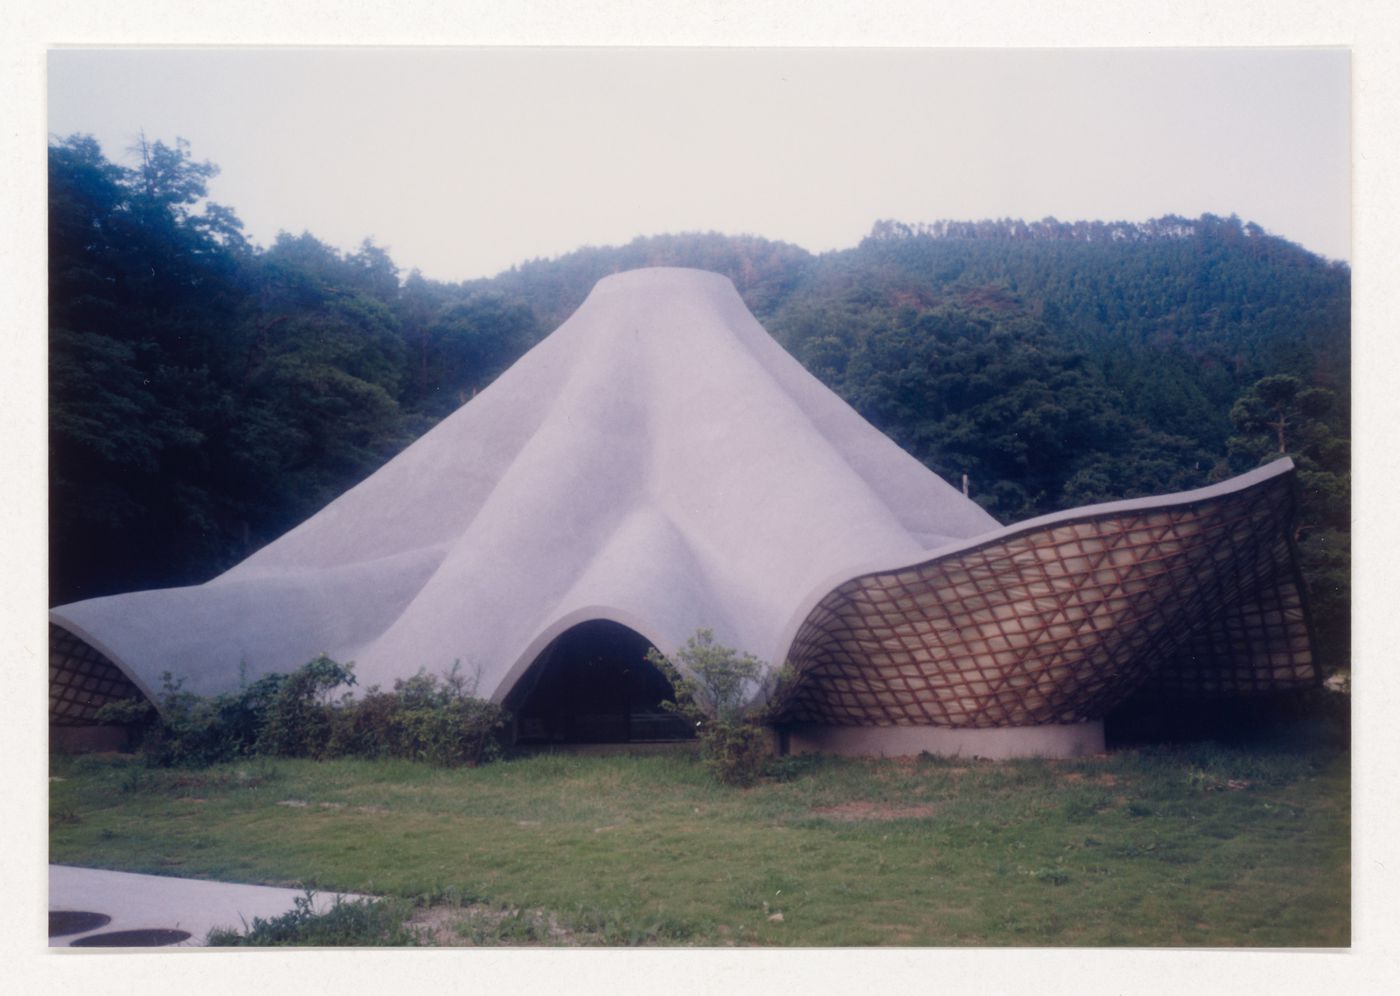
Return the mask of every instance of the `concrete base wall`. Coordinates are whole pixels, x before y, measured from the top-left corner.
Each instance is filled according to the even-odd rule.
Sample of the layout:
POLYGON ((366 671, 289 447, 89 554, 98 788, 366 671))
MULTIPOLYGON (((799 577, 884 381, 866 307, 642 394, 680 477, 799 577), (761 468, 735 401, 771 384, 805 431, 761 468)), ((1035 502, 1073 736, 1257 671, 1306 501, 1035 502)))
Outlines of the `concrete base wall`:
POLYGON ((790 727, 779 734, 788 754, 818 753, 864 756, 908 756, 926 752, 936 755, 1005 759, 1023 757, 1065 758, 1103 752, 1105 748, 1102 721, 1093 721, 1079 724, 999 728, 952 728, 925 726, 878 726, 856 727, 806 725, 790 727))
POLYGON ((62 726, 50 725, 49 730, 50 750, 66 753, 82 753, 124 751, 130 746, 130 735, 125 726, 62 726))

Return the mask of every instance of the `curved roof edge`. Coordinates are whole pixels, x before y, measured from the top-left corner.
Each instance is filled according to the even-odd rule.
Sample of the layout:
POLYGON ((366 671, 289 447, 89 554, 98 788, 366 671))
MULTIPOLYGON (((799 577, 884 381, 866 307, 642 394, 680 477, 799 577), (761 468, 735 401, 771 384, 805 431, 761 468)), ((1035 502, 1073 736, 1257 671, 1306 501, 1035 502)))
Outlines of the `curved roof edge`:
POLYGON ((138 689, 157 710, 161 710, 160 699, 155 692, 120 655, 114 652, 108 644, 93 635, 89 630, 62 614, 59 608, 49 609, 49 623, 60 627, 87 644, 106 658, 138 689))
POLYGON ((970 538, 925 551, 918 556, 869 562, 831 576, 815 588, 801 603, 784 628, 772 662, 776 667, 786 660, 803 622, 823 599, 841 585, 866 576, 893 572, 938 560, 1017 535, 1053 526, 1089 519, 1142 511, 1186 506, 1245 491, 1293 473, 1296 467, 1290 458, 1284 457, 1268 464, 1218 483, 1187 491, 1082 506, 1029 519, 970 538))
MULTIPOLYGON (((539 631, 518 656, 490 696, 491 701, 501 703, 508 697, 549 644, 575 626, 597 620, 611 621, 637 632, 671 659, 675 660, 675 647, 668 647, 649 623, 633 613, 610 606, 588 605, 564 614, 539 631)), ((154 689, 107 644, 82 625, 73 621, 57 609, 50 609, 49 621, 82 640, 112 663, 147 699, 157 710, 161 710, 161 701, 154 689)))
POLYGON ((666 641, 658 639, 656 631, 644 620, 630 612, 610 606, 588 605, 567 612, 540 630, 519 654, 503 676, 490 697, 493 702, 502 703, 512 692, 546 648, 556 639, 574 627, 591 621, 606 620, 626 627, 641 635, 662 653, 674 661, 675 648, 666 646, 666 641))

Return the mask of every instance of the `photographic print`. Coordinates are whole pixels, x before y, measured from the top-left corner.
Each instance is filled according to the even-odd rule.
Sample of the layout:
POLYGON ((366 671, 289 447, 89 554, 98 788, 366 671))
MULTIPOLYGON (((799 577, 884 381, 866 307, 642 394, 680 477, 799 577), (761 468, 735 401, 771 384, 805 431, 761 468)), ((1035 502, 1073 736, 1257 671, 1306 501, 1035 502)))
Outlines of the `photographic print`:
POLYGON ((436 946, 1346 948, 1351 942, 1351 55, 1344 49, 71 48, 48 52, 50 945, 59 946, 436 946))

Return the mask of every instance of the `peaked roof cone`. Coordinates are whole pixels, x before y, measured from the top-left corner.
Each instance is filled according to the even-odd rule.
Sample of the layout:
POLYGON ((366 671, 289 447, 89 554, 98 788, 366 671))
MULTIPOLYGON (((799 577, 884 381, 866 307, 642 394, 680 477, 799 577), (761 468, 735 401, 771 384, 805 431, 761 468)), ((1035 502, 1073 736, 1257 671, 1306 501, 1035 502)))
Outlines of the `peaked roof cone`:
POLYGON ((457 661, 480 672, 479 694, 502 699, 551 639, 578 622, 602 617, 632 627, 669 654, 699 627, 712 628, 719 641, 775 662, 785 657, 798 613, 862 564, 917 561, 928 552, 999 528, 987 513, 896 446, 808 373, 761 328, 726 277, 702 271, 658 267, 602 279, 576 313, 486 389, 375 473, 304 523, 208 584, 92 599, 53 610, 51 619, 105 655, 150 696, 165 671, 186 679, 186 690, 208 695, 234 688, 242 675, 291 670, 320 652, 355 663, 361 685, 389 685, 422 669, 440 673, 457 661))

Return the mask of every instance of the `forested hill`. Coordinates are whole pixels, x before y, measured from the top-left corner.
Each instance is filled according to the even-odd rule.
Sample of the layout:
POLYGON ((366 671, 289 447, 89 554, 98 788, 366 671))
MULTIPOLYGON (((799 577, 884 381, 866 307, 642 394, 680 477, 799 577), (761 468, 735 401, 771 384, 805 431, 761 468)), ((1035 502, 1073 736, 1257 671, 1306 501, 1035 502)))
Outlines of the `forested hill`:
POLYGON ((968 475, 972 495, 1005 522, 1088 502, 1181 489, 1212 481, 1286 451, 1304 470, 1303 546, 1315 610, 1338 633, 1345 629, 1348 461, 1350 271, 1232 217, 1164 218, 1141 222, 877 222, 858 247, 820 255, 754 236, 660 235, 521 264, 493 278, 450 285, 400 273, 387 251, 370 243, 341 254, 309 234, 281 236, 267 249, 248 244, 235 213, 204 200, 213 165, 194 161, 184 145, 151 144, 135 167, 117 166, 89 139, 77 135, 50 147, 51 598, 56 603, 120 590, 204 581, 317 510, 474 394, 568 316, 602 275, 642 266, 681 264, 729 275, 758 319, 809 369, 914 455, 951 481, 968 475))

